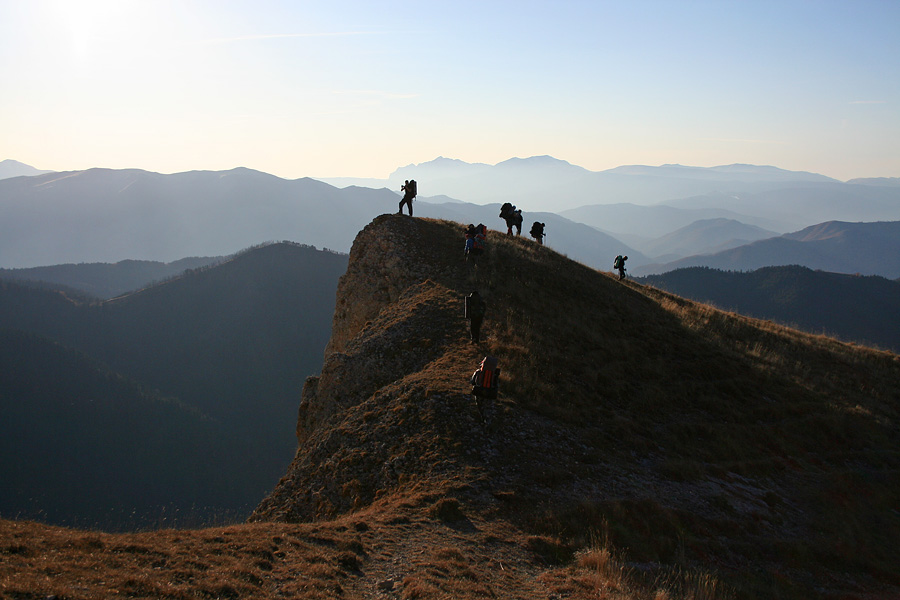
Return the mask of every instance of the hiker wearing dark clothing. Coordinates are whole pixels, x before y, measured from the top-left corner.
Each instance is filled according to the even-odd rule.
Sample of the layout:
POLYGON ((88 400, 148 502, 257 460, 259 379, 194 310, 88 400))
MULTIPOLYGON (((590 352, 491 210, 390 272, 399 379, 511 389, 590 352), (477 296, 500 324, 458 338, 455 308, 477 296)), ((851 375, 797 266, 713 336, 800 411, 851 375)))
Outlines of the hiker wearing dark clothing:
POLYGON ((628 258, 627 256, 617 255, 614 261, 614 268, 619 271, 619 280, 625 279, 626 275, 625 262, 628 258))
POLYGON ((486 304, 478 292, 474 291, 465 298, 465 318, 470 321, 470 337, 472 343, 480 343, 480 330, 486 311, 486 304))
POLYGON ((500 371, 497 358, 485 356, 479 367, 473 374, 470 380, 472 387, 472 393, 475 398, 477 408, 480 414, 483 423, 487 424, 493 414, 493 401, 498 397, 500 371))
POLYGON ((466 239, 464 257, 467 261, 470 255, 474 257, 478 256, 484 252, 486 240, 486 236, 487 228, 482 224, 475 226, 469 223, 465 235, 466 239))
POLYGON ((512 228, 516 227, 516 235, 520 235, 523 218, 520 210, 510 203, 507 202, 502 205, 499 216, 505 220, 508 228, 507 235, 512 235, 512 228))
POLYGON ((399 209, 398 214, 403 214, 403 205, 408 204, 409 215, 412 216, 413 212, 412 203, 417 194, 417 185, 415 180, 406 180, 403 186, 401 186, 401 191, 404 191, 404 195, 399 204, 399 209))
POLYGON ((529 233, 536 240, 538 244, 543 244, 543 239, 545 235, 544 231, 545 223, 538 222, 534 222, 529 233))

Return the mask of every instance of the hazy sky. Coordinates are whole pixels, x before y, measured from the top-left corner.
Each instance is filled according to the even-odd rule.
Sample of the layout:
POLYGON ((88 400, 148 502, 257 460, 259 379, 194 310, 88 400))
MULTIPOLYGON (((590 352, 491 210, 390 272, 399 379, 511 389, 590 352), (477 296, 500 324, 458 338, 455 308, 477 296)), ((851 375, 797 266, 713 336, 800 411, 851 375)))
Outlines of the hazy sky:
POLYGON ((164 173, 245 166, 288 178, 338 176, 385 177, 397 167, 442 156, 492 164, 509 158, 548 154, 595 171, 626 164, 709 166, 742 162, 817 172, 841 179, 868 176, 900 176, 900 0, 658 1, 388 1, 0 0, 0 155, 44 169, 141 168, 164 173))

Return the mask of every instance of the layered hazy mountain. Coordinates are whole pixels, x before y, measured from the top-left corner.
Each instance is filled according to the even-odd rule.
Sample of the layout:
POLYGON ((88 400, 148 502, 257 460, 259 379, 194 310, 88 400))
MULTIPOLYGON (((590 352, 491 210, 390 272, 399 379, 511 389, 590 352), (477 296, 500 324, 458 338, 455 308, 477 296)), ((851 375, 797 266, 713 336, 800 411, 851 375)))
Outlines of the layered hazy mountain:
POLYGON ((560 211, 560 215, 575 221, 582 222, 626 241, 637 244, 647 243, 674 232, 695 222, 716 219, 725 219, 783 234, 803 227, 799 224, 778 219, 746 215, 726 208, 717 208, 715 204, 728 205, 730 196, 726 194, 710 194, 704 197, 705 205, 695 208, 686 208, 662 204, 649 206, 625 203, 587 205, 573 209, 560 211))
POLYGON ((27 176, 32 176, 44 174, 53 172, 48 170, 41 170, 26 164, 10 159, 0 160, 0 180, 14 177, 27 176))
POLYGON ((386 179, 324 179, 337 186, 360 185, 398 189, 405 179, 416 178, 424 198, 440 196, 477 204, 509 202, 528 212, 551 212, 602 231, 648 255, 656 254, 652 242, 700 220, 727 219, 780 234, 828 221, 867 221, 900 220, 900 186, 891 178, 856 179, 846 183, 814 173, 790 171, 774 167, 736 164, 707 168, 676 165, 650 166, 627 166, 596 172, 547 156, 507 160, 494 165, 443 158, 399 168, 386 179))
POLYGON ((357 231, 376 215, 396 210, 397 195, 389 191, 360 188, 344 190, 310 179, 287 180, 244 168, 222 172, 202 171, 165 175, 138 170, 97 169, 2 180, 0 188, 0 268, 33 267, 75 262, 115 262, 130 259, 170 262, 188 256, 228 255, 238 249, 269 241, 301 240, 314 246, 347 251, 357 231))
MULTIPOLYGON (((416 215, 485 225, 501 232, 507 228, 498 215, 501 202, 509 201, 523 210, 525 232, 535 220, 547 224, 547 245, 590 266, 607 270, 615 254, 628 254, 630 268, 663 265, 694 255, 714 254, 831 221, 856 222, 900 221, 900 188, 889 180, 869 179, 845 183, 815 174, 754 165, 734 165, 706 168, 665 165, 660 167, 626 166, 597 173, 548 156, 509 160, 492 166, 444 158, 400 168, 384 180, 327 180, 344 185, 353 182, 374 187, 349 186, 341 188, 308 178, 287 180, 247 169, 165 175, 136 170, 95 169, 0 180, 0 268, 23 268, 71 263, 118 262, 126 259, 168 262, 187 256, 216 256, 263 241, 293 239, 346 253, 356 232, 375 215, 396 212, 403 179, 417 178, 420 195, 414 206, 416 215)), ((809 255, 773 262, 734 262, 735 269, 794 263, 827 270, 847 271, 832 258, 809 255)), ((891 276, 892 270, 869 257, 887 255, 888 247, 866 256, 871 273, 891 276)), ((697 260, 665 268, 698 264, 717 265, 697 260)), ((656 266, 639 272, 660 272, 656 266)))
POLYGON ((100 299, 109 299, 179 275, 188 270, 202 268, 224 261, 227 257, 193 257, 167 263, 157 261, 127 260, 111 263, 92 263, 66 264, 18 269, 0 269, 0 279, 5 279, 45 283, 53 286, 69 288, 100 299))
POLYGON ((753 270, 768 266, 800 265, 819 270, 841 273, 869 275, 879 275, 892 279, 900 278, 900 221, 865 223, 855 223, 834 221, 816 225, 796 232, 754 242, 735 248, 708 255, 691 256, 668 263, 639 266, 634 269, 634 275, 646 275, 665 272, 686 267, 703 266, 725 270, 753 270))
POLYGON ((878 178, 858 178, 849 180, 848 183, 855 184, 889 187, 900 187, 900 177, 882 177, 878 178))
POLYGON ((658 258, 668 256, 680 257, 698 254, 708 254, 744 245, 751 242, 777 236, 775 232, 751 225, 748 225, 732 219, 719 218, 695 221, 689 225, 641 246, 650 255, 658 258))
POLYGON ((549 156, 538 156, 527 158, 515 158, 493 165, 466 162, 442 157, 425 163, 407 165, 396 170, 386 179, 326 178, 322 180, 338 185, 360 185, 398 189, 405 179, 416 179, 420 185, 420 192, 426 195, 440 194, 479 204, 511 202, 525 209, 557 212, 592 204, 629 203, 647 205, 685 197, 721 192, 734 193, 753 193, 801 185, 843 185, 839 181, 813 173, 789 171, 768 166, 734 165, 705 168, 676 165, 651 166, 626 166, 595 172, 549 156))
MULTIPOLYGON (((0 268, 29 268, 68 263, 118 263, 124 259, 169 262, 188 256, 215 256, 229 253, 235 248, 272 240, 300 239, 313 245, 346 252, 359 229, 375 215, 398 212, 399 194, 391 190, 354 187, 340 189, 312 179, 286 180, 245 168, 221 172, 195 172, 165 175, 136 170, 93 170, 10 179, 0 183, 0 268)), ((533 221, 547 222, 548 244, 590 265, 607 265, 617 253, 630 252, 635 264, 643 262, 641 253, 595 229, 549 213, 526 213, 525 235, 533 221)), ((499 204, 484 206, 437 197, 434 204, 421 199, 414 204, 416 215, 451 219, 463 223, 485 223, 490 229, 507 229, 499 215, 499 204)), ((460 253, 465 241, 460 237, 460 253)))

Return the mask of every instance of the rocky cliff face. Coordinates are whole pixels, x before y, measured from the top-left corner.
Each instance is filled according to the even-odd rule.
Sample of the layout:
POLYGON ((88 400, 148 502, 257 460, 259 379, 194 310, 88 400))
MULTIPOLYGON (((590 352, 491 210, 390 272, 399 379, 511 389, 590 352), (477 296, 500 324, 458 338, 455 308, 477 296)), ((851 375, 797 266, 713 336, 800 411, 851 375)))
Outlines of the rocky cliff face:
POLYGON ((367 503, 419 470, 434 468, 437 462, 453 462, 453 449, 446 449, 446 456, 434 451, 425 421, 453 420, 454 403, 467 404, 464 373, 471 363, 447 364, 446 355, 465 347, 466 337, 462 293, 454 288, 466 281, 460 240, 432 222, 391 215, 380 217, 360 232, 352 248, 348 270, 339 283, 332 339, 328 346, 321 375, 307 379, 300 402, 297 432, 300 448, 287 476, 255 512, 254 518, 301 520, 330 516, 367 503), (446 390, 434 392, 428 382, 446 379, 455 395, 448 399, 446 390))
POLYGON ((307 379, 302 396, 297 431, 300 446, 328 416, 358 402, 393 380, 420 369, 444 349, 432 338, 449 339, 448 327, 459 329, 461 323, 459 306, 452 306, 453 292, 435 281, 453 279, 455 274, 449 269, 439 270, 436 266, 448 263, 449 244, 429 238, 427 222, 389 215, 378 218, 360 232, 352 248, 347 272, 339 281, 331 339, 325 350, 325 359, 321 375, 307 379), (444 294, 444 302, 436 301, 444 294))

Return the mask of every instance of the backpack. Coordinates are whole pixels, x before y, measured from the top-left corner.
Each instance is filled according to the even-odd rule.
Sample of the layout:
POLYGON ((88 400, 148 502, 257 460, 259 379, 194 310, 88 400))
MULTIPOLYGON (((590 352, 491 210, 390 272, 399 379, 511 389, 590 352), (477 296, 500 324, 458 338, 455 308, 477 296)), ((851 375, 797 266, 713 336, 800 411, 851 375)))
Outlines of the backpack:
POLYGON ((543 236, 544 224, 539 222, 534 222, 531 229, 530 234, 533 237, 537 238, 543 236))
POLYGON ((510 215, 510 213, 514 211, 514 206, 507 202, 502 205, 500 212, 499 217, 504 218, 510 215))
POLYGON ((470 383, 473 385, 472 394, 478 397, 493 399, 497 398, 499 387, 499 378, 501 370, 498 367, 498 358, 487 356, 482 361, 480 367, 473 374, 470 383))
POLYGON ((417 184, 415 180, 410 180, 406 187, 406 190, 411 198, 415 198, 417 195, 417 184))
POLYGON ((621 268, 624 264, 623 258, 622 255, 617 255, 614 261, 614 263, 613 268, 617 269, 621 268))
POLYGON ((465 253, 467 257, 470 254, 477 256, 481 254, 484 250, 486 239, 484 232, 486 228, 481 224, 477 227, 470 227, 466 232, 465 253))
POLYGON ((465 319, 478 318, 483 318, 486 311, 486 306, 481 296, 473 293, 465 297, 465 319))

